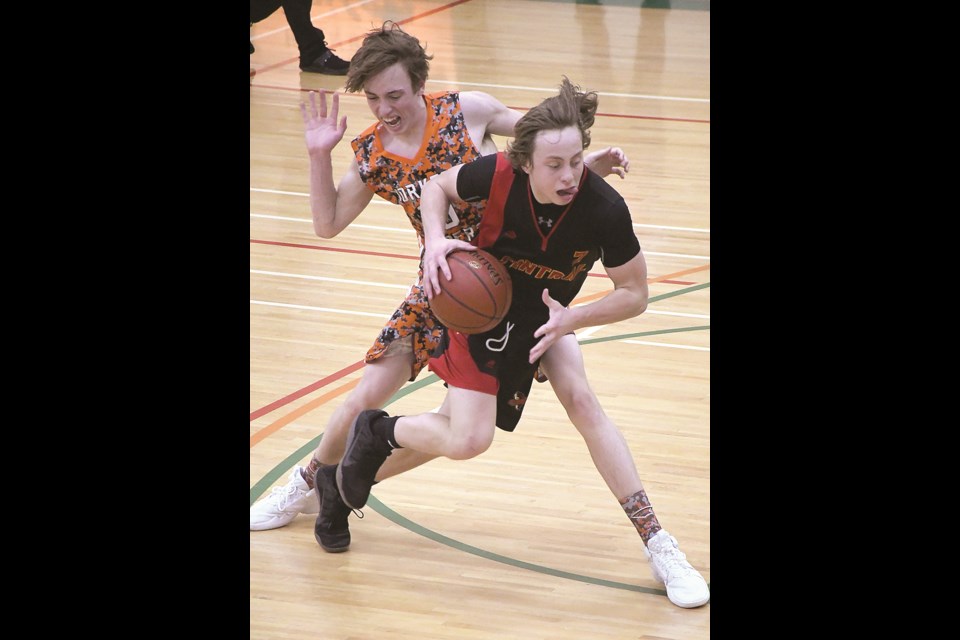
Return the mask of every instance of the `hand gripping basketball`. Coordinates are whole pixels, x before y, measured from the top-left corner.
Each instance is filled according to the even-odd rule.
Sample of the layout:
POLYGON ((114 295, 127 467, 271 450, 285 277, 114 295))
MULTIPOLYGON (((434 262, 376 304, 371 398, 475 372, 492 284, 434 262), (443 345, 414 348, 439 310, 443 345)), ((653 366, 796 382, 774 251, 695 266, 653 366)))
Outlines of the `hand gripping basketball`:
POLYGON ((492 255, 486 251, 474 248, 469 250, 456 250, 445 256, 452 278, 448 281, 441 271, 438 280, 439 292, 434 292, 430 305, 437 319, 447 327, 465 334, 482 333, 496 327, 505 316, 512 301, 512 281, 506 267, 492 255))

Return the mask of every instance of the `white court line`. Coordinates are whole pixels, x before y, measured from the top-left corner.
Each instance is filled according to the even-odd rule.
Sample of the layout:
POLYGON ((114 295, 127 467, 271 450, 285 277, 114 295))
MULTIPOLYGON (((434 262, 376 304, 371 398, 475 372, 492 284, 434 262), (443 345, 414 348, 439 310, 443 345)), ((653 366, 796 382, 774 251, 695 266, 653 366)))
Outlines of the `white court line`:
POLYGON ((250 300, 250 304, 297 309, 349 315, 355 315, 369 317, 380 318, 386 320, 392 315, 392 311, 386 314, 372 313, 368 312, 350 311, 330 308, 291 304, 270 302, 255 300, 250 300))
MULTIPOLYGON (((330 308, 271 302, 255 300, 250 300, 251 304, 276 307, 350 315, 379 318, 387 320, 393 313, 381 314, 366 312, 352 311, 330 308)), ((620 341, 625 343, 661 347, 665 347, 704 351, 709 351, 709 348, 658 342, 650 342, 627 339, 620 341)), ((578 341, 586 339, 604 326, 589 327, 577 334, 578 341)), ((645 313, 655 313, 648 309, 645 313)))
MULTIPOLYGON (((415 233, 412 228, 405 228, 387 227, 355 223, 351 223, 348 227, 353 228, 372 230, 382 232, 405 233, 415 233)), ((691 259, 701 261, 710 261, 710 256, 672 253, 662 252, 644 251, 644 255, 676 258, 691 259)), ((251 217, 256 218, 281 220, 308 223, 313 221, 300 218, 293 218, 260 214, 251 214, 251 217)))
MULTIPOLYGON (((349 9, 364 5, 374 1, 375 0, 360 0, 340 8, 316 15, 311 16, 311 21, 317 20, 343 12, 348 11, 349 9)), ((287 26, 279 28, 250 37, 251 40, 258 39, 290 30, 289 24, 287 26)))
POLYGON ((622 341, 629 344, 635 344, 649 346, 675 348, 710 352, 710 347, 703 347, 656 342, 643 341, 628 339, 622 341))
MULTIPOLYGON (((633 223, 633 227, 641 227, 654 229, 686 231, 701 233, 710 233, 710 228, 697 228, 633 223)), ((301 197, 309 197, 309 193, 284 191, 251 187, 250 191, 283 195, 289 195, 301 197)), ((396 206, 392 203, 378 198, 371 200, 371 204, 390 206, 396 206)), ((272 216, 265 214, 250 214, 254 217, 271 218, 272 216)), ((276 219, 293 220, 302 220, 302 218, 286 218, 276 217, 276 219)))
POLYGON ((659 315, 667 315, 672 316, 692 318, 710 320, 710 314, 699 314, 687 313, 675 312, 659 311, 653 310, 648 308, 644 313, 651 313, 659 315))
POLYGON ((589 327, 577 332, 576 335, 578 342, 582 340, 591 336, 598 331, 604 327, 602 326, 593 326, 589 327))
MULTIPOLYGON (((499 89, 513 89, 553 93, 557 91, 556 87, 538 87, 511 85, 484 83, 478 83, 450 80, 434 80, 428 79, 427 82, 432 82, 447 85, 457 85, 481 87, 499 89)), ((596 90, 601 97, 610 96, 670 101, 682 101, 689 102, 710 103, 710 98, 691 98, 637 94, 607 92, 600 90, 596 90)))
MULTIPOLYGON (((556 93, 556 87, 539 87, 472 82, 438 79, 428 79, 427 82, 442 84, 446 86, 453 85, 480 87, 495 89, 512 89, 552 93, 556 93)), ((609 92, 597 90, 599 96, 610 96, 642 99, 685 102, 710 103, 710 98, 695 98, 609 92)), ((317 21, 338 14, 374 1, 375 0, 360 0, 345 6, 319 14, 311 16, 311 21, 317 21)), ((291 28, 287 25, 276 29, 251 36, 250 40, 256 40, 283 32, 289 32, 291 28)))
POLYGON ((660 225, 645 224, 639 223, 633 223, 633 227, 640 227, 665 230, 690 231, 689 232, 705 233, 710 234, 710 228, 696 228, 660 225))
MULTIPOLYGON (((384 283, 380 282, 351 280, 291 273, 250 269, 251 274, 269 275, 281 277, 314 280, 332 282, 362 286, 394 288, 406 290, 410 290, 410 286, 384 283)), ((697 314, 656 310, 648 308, 645 312, 647 314, 692 318, 710 320, 709 314, 697 314)), ((597 330, 597 328, 592 327, 587 329, 591 334, 597 330)), ((580 306, 588 303, 579 303, 574 306, 580 306)), ((345 310, 340 313, 350 313, 345 310)))
MULTIPOLYGON (((415 234, 414 228, 410 227, 404 228, 386 227, 356 223, 352 222, 349 226, 351 228, 356 228, 388 232, 393 232, 409 234, 415 234)), ((252 213, 250 217, 257 218, 296 222, 304 222, 304 218, 298 218, 271 215, 261 214, 254 214, 252 213)))
POLYGON ((251 269, 249 273, 264 275, 272 275, 282 277, 322 281, 363 286, 382 287, 410 290, 410 286, 368 281, 360 281, 308 275, 258 270, 251 269))
MULTIPOLYGON (((633 227, 641 227, 653 229, 685 231, 709 233, 710 229, 705 229, 695 228, 633 223, 633 227)), ((412 228, 400 228, 384 227, 355 223, 351 223, 349 227, 392 232, 416 233, 412 228)), ((305 218, 272 215, 266 214, 250 213, 251 217, 255 218, 297 222, 304 222, 305 218)), ((312 222, 310 219, 305 222, 312 222)))

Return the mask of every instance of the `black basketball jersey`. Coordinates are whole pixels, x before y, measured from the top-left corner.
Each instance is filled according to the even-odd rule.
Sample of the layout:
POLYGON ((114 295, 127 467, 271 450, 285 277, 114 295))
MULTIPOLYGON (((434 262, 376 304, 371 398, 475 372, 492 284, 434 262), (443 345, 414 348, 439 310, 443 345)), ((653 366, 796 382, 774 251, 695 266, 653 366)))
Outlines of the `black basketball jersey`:
POLYGON ((527 318, 540 317, 543 324, 550 316, 540 296, 545 286, 553 298, 565 306, 569 305, 580 290, 590 270, 599 258, 607 268, 623 265, 639 253, 640 247, 628 208, 622 196, 602 178, 585 167, 576 196, 568 206, 536 204, 529 183, 529 175, 522 171, 513 169, 504 152, 486 156, 461 167, 457 183, 458 194, 465 200, 489 199, 478 232, 477 245, 500 259, 508 267, 513 285, 511 314, 522 311, 527 318))
POLYGON ((623 198, 599 176, 585 168, 576 196, 568 206, 541 205, 534 202, 527 173, 514 170, 504 153, 483 157, 460 168, 457 183, 458 194, 465 200, 488 199, 475 242, 507 266, 512 282, 512 304, 505 318, 494 328, 484 333, 467 335, 447 331, 430 366, 445 382, 462 388, 497 394, 497 426, 507 431, 514 431, 523 411, 538 364, 529 362, 529 351, 538 342, 533 333, 549 319, 549 310, 542 300, 542 290, 547 287, 552 298, 567 306, 575 298, 597 258, 607 267, 621 266, 641 251, 623 198))

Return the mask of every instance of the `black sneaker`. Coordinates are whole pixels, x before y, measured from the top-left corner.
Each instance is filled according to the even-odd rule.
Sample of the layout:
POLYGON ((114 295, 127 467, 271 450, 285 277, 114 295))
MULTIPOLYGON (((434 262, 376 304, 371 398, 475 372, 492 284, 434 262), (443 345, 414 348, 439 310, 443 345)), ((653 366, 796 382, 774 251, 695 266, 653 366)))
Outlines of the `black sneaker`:
POLYGON ((334 54, 332 50, 327 49, 324 53, 312 61, 305 61, 301 58, 300 65, 300 69, 305 72, 317 73, 331 75, 346 75, 349 68, 350 63, 340 58, 334 54))
POLYGON ((348 550, 351 540, 349 529, 348 520, 351 510, 342 500, 336 484, 336 465, 321 465, 316 472, 315 479, 316 494, 320 503, 320 510, 315 522, 315 538, 324 550, 331 553, 344 552, 348 550))
POLYGON ((352 509, 358 510, 365 506, 378 470, 392 451, 390 445, 376 436, 371 427, 371 423, 381 417, 387 417, 387 413, 381 410, 367 410, 360 413, 349 431, 345 447, 345 452, 336 470, 336 481, 341 496, 345 504, 352 509))

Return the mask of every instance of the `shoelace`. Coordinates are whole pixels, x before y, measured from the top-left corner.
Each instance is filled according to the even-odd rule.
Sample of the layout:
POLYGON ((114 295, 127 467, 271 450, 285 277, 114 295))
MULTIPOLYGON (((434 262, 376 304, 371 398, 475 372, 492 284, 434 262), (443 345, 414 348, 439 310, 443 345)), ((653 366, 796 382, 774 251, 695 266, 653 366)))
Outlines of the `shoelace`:
POLYGON ((277 500, 278 508, 281 510, 285 509, 288 499, 300 490, 295 486, 291 485, 290 486, 274 487, 271 492, 271 498, 275 497, 277 500))
POLYGON ((338 57, 333 53, 335 50, 327 46, 327 43, 324 39, 323 44, 323 46, 331 53, 331 57, 338 57))
POLYGON ((660 549, 657 553, 652 554, 658 561, 658 567, 670 578, 676 578, 691 574, 694 570, 687 560, 684 553, 669 540, 668 543, 661 545, 660 549))
POLYGON ((351 512, 356 515, 356 518, 363 519, 364 515, 361 510, 353 509, 347 512, 340 511, 338 515, 330 519, 330 526, 334 529, 340 529, 346 527, 348 518, 351 512))

